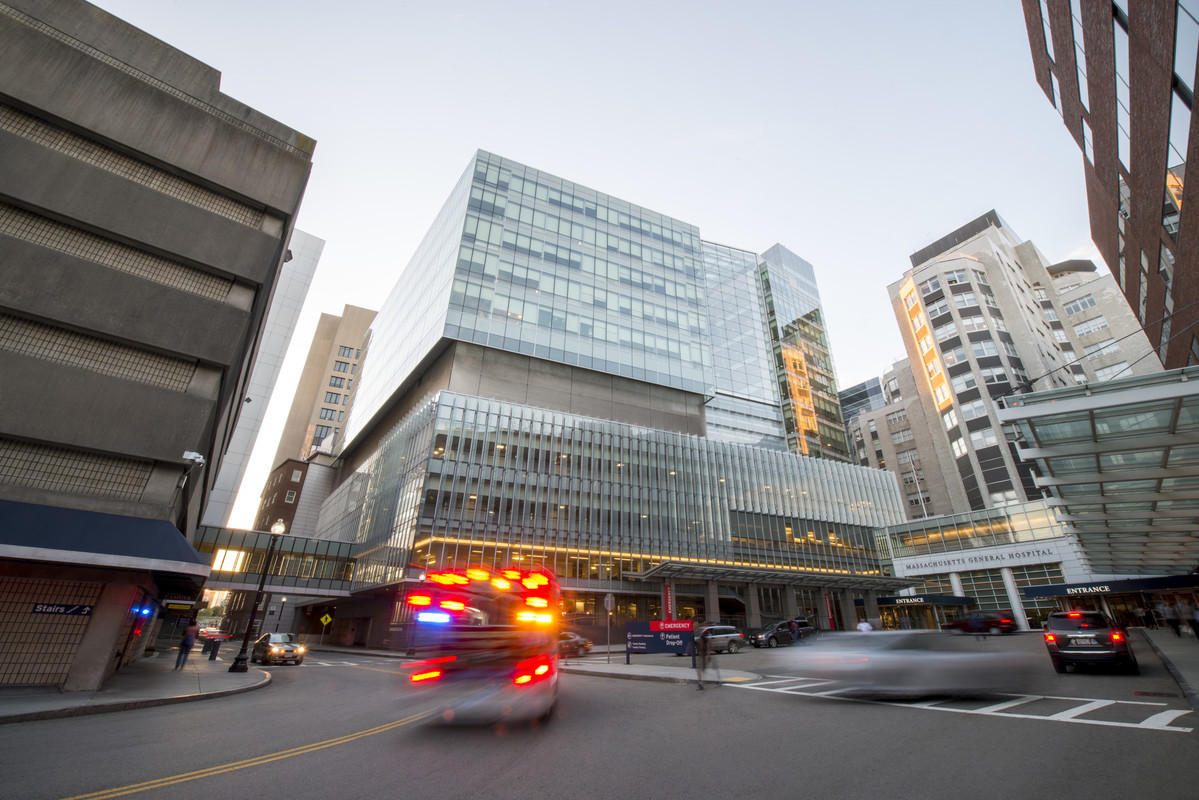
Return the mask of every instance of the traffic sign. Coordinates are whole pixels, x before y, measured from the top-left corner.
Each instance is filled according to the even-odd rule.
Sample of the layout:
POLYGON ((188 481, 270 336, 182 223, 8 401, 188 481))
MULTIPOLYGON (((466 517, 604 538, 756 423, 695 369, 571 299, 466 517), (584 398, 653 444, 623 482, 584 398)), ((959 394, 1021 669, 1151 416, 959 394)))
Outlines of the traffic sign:
POLYGON ((326 626, 330 624, 334 620, 330 615, 326 613, 325 615, 320 618, 321 623, 326 626))
POLYGON ((615 601, 614 595, 611 593, 607 593, 604 599, 604 606, 606 610, 610 612, 614 609, 615 601))

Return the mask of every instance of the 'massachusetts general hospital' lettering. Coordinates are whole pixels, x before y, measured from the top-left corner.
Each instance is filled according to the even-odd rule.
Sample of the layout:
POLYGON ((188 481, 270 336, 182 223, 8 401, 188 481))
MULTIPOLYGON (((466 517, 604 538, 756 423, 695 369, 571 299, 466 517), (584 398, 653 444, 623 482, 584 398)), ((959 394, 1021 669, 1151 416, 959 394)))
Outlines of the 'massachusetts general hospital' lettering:
MULTIPOLYGON (((903 560, 903 571, 907 574, 922 572, 980 568, 991 566, 1001 566, 1015 562, 1023 562, 1032 559, 1058 558, 1056 549, 1042 547, 996 552, 989 552, 949 557, 907 561, 903 560)), ((895 559, 898 567, 901 560, 895 559)))

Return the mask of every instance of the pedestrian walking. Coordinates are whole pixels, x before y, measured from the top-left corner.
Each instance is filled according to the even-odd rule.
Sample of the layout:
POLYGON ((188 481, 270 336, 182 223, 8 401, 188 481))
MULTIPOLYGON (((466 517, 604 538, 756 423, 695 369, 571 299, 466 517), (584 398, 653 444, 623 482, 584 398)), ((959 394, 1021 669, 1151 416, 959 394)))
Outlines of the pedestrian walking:
POLYGON ((716 659, 715 649, 711 640, 712 633, 710 628, 706 628, 693 640, 695 662, 697 673, 697 690, 704 690, 704 677, 709 668, 713 669, 716 674, 716 685, 720 685, 720 675, 716 659))
POLYGON ((174 669, 181 669, 185 666, 199 631, 196 621, 193 619, 188 621, 183 637, 180 642, 179 651, 174 669))
POLYGON ((863 620, 858 623, 857 628, 858 631, 863 633, 870 632, 874 630, 874 628, 869 621, 863 620))
POLYGON ((1196 636, 1199 637, 1199 607, 1189 601, 1184 601, 1181 605, 1183 617, 1196 636))
POLYGON ((793 639, 792 644, 795 644, 799 642, 799 626, 797 620, 792 619, 789 625, 793 639))
POLYGON ((1170 627, 1176 637, 1181 637, 1180 626, 1181 621, 1178 610, 1172 602, 1164 601, 1159 606, 1159 611, 1166 622, 1170 627))

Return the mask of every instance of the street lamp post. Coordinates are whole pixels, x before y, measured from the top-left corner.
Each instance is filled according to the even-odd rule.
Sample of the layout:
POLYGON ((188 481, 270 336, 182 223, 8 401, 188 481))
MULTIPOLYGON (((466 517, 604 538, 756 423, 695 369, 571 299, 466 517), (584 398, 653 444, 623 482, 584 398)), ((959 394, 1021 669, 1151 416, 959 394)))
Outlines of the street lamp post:
POLYGON ((250 614, 240 651, 229 668, 229 672, 248 672, 248 659, 247 652, 253 632, 253 626, 258 606, 261 601, 264 587, 276 544, 280 536, 285 532, 286 527, 283 519, 278 519, 270 528, 271 537, 250 614))
POLYGON ((285 596, 281 598, 281 604, 279 614, 277 618, 276 627, 275 631, 278 632, 285 607, 287 599, 285 596))

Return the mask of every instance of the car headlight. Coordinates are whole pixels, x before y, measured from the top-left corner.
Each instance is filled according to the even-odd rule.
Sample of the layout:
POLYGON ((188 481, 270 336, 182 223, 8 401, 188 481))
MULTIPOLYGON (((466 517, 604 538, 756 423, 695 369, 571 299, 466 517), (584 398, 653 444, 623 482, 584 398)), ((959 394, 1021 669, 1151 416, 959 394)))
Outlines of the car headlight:
POLYGON ((305 648, 306 647, 300 646, 296 648, 296 653, 301 654, 305 652, 305 648))
POLYGON ((281 649, 277 647, 272 646, 271 648, 271 652, 274 653, 280 653, 281 649))

